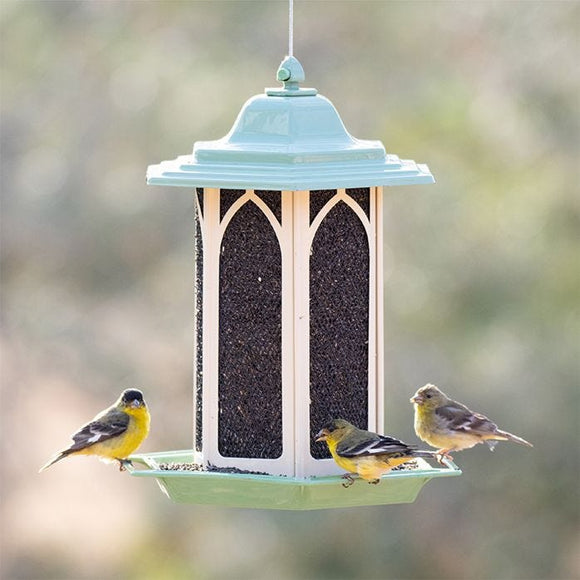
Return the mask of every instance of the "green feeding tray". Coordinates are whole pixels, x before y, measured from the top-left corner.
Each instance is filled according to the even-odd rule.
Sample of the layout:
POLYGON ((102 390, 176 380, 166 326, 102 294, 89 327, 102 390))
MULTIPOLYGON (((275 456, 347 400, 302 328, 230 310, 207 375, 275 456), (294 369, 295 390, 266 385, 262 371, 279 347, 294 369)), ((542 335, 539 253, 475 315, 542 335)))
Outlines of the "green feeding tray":
POLYGON ((357 478, 352 486, 345 488, 341 476, 326 476, 301 479, 283 476, 197 471, 161 469, 160 465, 194 463, 194 450, 183 450, 133 455, 131 459, 135 465, 126 467, 130 474, 136 477, 154 477, 163 491, 173 502, 206 505, 219 505, 231 507, 290 510, 306 510, 409 503, 415 501, 422 487, 433 478, 458 476, 462 471, 453 463, 446 460, 446 467, 434 468, 422 459, 417 459, 418 469, 394 471, 384 476, 379 485, 372 485, 357 478))

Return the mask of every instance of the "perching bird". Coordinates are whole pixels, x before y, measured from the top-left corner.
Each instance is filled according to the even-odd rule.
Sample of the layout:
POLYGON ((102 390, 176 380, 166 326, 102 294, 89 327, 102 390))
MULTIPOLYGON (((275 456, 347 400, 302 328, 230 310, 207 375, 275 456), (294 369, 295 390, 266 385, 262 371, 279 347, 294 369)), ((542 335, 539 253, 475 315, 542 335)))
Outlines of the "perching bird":
POLYGON ((41 472, 63 458, 73 455, 95 455, 106 461, 118 461, 121 472, 130 461, 126 458, 139 447, 148 434, 150 423, 150 415, 141 391, 134 389, 126 389, 112 406, 95 416, 93 420, 81 427, 72 437, 74 442, 70 447, 59 452, 40 469, 41 472))
POLYGON ((533 447, 531 443, 508 432, 500 430, 495 423, 482 414, 475 413, 462 404, 449 398, 435 386, 431 384, 427 384, 418 390, 410 400, 415 406, 414 425, 417 436, 430 445, 439 448, 437 452, 440 462, 445 457, 452 460, 449 452, 463 450, 484 442, 493 450, 498 441, 509 440, 526 446, 533 447))
POLYGON ((418 457, 434 457, 435 453, 431 451, 420 451, 395 438, 359 429, 344 419, 335 419, 326 424, 316 436, 316 441, 325 441, 332 456, 339 466, 349 472, 342 477, 349 481, 342 486, 349 487, 355 481, 349 473, 355 473, 370 483, 379 484, 381 476, 388 472, 394 467, 418 457))

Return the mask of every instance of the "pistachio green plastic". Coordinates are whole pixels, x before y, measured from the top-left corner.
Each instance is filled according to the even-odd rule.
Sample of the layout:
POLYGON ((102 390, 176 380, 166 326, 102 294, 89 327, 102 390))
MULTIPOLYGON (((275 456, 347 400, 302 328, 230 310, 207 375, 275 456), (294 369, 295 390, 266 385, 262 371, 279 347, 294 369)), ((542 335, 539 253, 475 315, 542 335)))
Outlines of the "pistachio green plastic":
MULTIPOLYGON (((281 190, 307 190, 386 186, 433 183, 434 179, 427 166, 387 153, 381 141, 361 140, 350 135, 332 103, 313 89, 299 86, 305 79, 304 69, 295 57, 285 57, 277 72, 277 78, 284 86, 266 89, 264 94, 254 96, 245 103, 229 133, 219 140, 195 142, 192 154, 147 167, 147 183, 162 186, 281 190)), ((301 510, 408 503, 413 502, 424 485, 433 478, 461 475, 461 471, 450 461, 445 468, 434 468, 420 459, 420 469, 391 472, 377 485, 370 485, 360 479, 346 489, 340 476, 301 479, 281 476, 159 469, 161 463, 193 463, 193 450, 135 455, 132 459, 138 467, 127 467, 132 476, 155 478, 165 494, 175 502, 253 508, 301 510)))
POLYGON ((147 168, 147 184, 189 187, 289 190, 310 190, 434 183, 434 179, 427 166, 410 160, 401 160, 397 155, 387 154, 381 141, 360 140, 349 134, 333 104, 314 89, 298 86, 305 78, 303 68, 295 57, 287 57, 278 68, 277 79, 283 82, 283 87, 266 89, 265 93, 251 98, 244 105, 229 133, 219 140, 195 142, 192 155, 185 155, 147 168))
POLYGON ((379 485, 372 485, 357 478, 352 486, 345 488, 341 476, 316 477, 301 479, 282 476, 160 469, 160 464, 183 463, 193 463, 193 450, 183 450, 134 455, 131 459, 135 465, 128 467, 129 474, 136 477, 155 478, 164 493, 174 502, 205 505, 218 505, 232 507, 289 510, 308 510, 408 503, 415 501, 422 487, 433 478, 461 475, 461 471, 450 461, 445 468, 434 468, 422 460, 418 460, 420 469, 392 472, 382 477, 379 485))

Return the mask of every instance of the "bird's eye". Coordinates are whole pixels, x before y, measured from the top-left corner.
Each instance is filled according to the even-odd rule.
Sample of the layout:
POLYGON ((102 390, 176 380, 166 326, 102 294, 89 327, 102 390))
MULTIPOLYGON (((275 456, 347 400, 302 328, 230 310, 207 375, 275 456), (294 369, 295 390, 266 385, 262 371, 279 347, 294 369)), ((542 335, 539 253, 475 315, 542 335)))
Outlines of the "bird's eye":
POLYGON ((426 398, 430 399, 432 396, 431 394, 426 394, 426 398))

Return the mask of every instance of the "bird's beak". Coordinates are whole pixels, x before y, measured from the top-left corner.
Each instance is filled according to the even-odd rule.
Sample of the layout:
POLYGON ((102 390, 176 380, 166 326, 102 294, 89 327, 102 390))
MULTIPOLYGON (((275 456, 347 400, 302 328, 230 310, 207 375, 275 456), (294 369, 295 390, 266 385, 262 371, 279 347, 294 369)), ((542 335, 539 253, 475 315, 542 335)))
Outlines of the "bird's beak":
POLYGON ((328 434, 327 430, 326 429, 322 429, 317 433, 315 437, 315 441, 318 442, 325 441, 328 434))
POLYGON ((421 395, 415 394, 410 400, 411 403, 417 404, 421 405, 424 401, 424 399, 421 395))
POLYGON ((136 399, 132 401, 130 405, 133 408, 137 408, 141 407, 144 403, 136 399))

